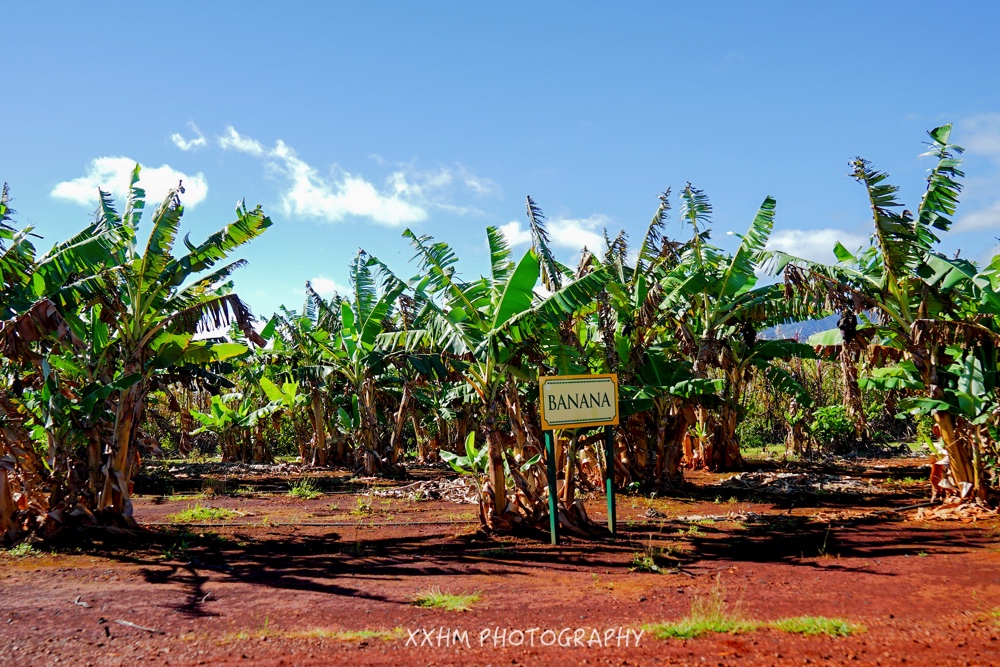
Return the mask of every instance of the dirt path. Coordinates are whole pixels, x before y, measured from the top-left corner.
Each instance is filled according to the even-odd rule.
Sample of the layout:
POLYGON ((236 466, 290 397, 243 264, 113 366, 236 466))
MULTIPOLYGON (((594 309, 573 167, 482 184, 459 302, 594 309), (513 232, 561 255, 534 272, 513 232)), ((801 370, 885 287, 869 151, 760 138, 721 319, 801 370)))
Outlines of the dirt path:
MULTIPOLYGON (((473 665, 688 664, 711 665, 1000 665, 1000 628, 993 613, 1000 605, 1000 521, 915 521, 914 513, 870 515, 873 511, 920 501, 912 491, 887 480, 893 473, 868 470, 868 479, 895 492, 869 496, 763 497, 756 491, 730 493, 717 476, 695 476, 698 492, 687 499, 619 498, 620 539, 568 539, 558 547, 548 546, 543 535, 494 538, 479 532, 473 505, 377 498, 360 501, 352 494, 332 494, 308 502, 280 496, 137 501, 137 517, 148 523, 167 522, 169 516, 196 503, 234 511, 228 528, 156 526, 131 537, 86 531, 67 537, 57 552, 0 560, 0 665, 473 665), (848 637, 804 637, 771 630, 679 640, 657 640, 642 626, 685 617, 694 599, 708 597, 720 585, 728 605, 759 621, 804 615, 844 618, 868 630, 848 637), (470 612, 450 612, 413 606, 412 596, 426 589, 481 595, 470 612), (662 569, 661 573, 630 571, 646 555, 662 569), (301 527, 274 525, 299 522, 339 524, 301 527)), ((601 519, 602 498, 587 503, 595 518, 601 519)))

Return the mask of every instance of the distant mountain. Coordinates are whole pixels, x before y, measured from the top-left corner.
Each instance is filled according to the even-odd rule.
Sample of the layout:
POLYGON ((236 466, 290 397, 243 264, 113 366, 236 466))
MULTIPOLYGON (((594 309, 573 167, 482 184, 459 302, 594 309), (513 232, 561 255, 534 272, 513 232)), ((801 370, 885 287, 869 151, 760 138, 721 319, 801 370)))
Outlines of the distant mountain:
POLYGON ((760 333, 759 337, 767 339, 797 339, 803 343, 814 334, 824 331, 837 328, 838 314, 833 314, 820 319, 809 320, 777 326, 766 330, 760 333))

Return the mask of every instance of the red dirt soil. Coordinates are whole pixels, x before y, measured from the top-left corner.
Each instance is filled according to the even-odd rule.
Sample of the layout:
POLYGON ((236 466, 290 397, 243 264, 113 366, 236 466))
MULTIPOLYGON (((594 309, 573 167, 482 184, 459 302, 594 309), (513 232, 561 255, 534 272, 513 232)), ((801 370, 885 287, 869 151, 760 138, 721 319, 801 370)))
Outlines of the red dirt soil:
MULTIPOLYGON (((696 473, 684 494, 658 499, 619 495, 620 538, 569 538, 551 547, 546 533, 497 538, 479 531, 475 506, 374 497, 365 509, 351 493, 333 493, 307 502, 282 495, 184 500, 143 497, 136 500, 136 517, 148 528, 125 536, 94 529, 72 532, 28 558, 0 557, 0 665, 455 665, 1000 665, 1000 520, 989 517, 973 521, 916 520, 914 510, 894 513, 883 510, 921 502, 926 486, 892 487, 893 493, 868 496, 824 496, 769 499, 738 494, 718 485, 722 476, 696 473), (836 617, 866 626, 867 631, 846 637, 804 637, 768 629, 736 635, 707 635, 691 640, 659 640, 647 632, 619 647, 616 634, 605 647, 605 631, 679 619, 689 613, 693 598, 709 596, 718 585, 747 618, 763 621, 802 615, 836 617), (222 527, 154 525, 197 503, 239 512, 222 527), (414 607, 412 597, 428 589, 481 595, 469 612, 414 607), (534 629, 535 647, 481 640, 482 631, 534 629), (583 629, 583 646, 542 646, 544 630, 583 629), (660 555, 661 573, 631 571, 636 555, 660 555), (387 631, 364 639, 348 631, 387 631), (339 524, 332 526, 273 525, 300 522, 339 524), (468 641, 453 642, 454 631, 467 632, 468 641), (716 516, 693 524, 691 515, 716 516), (156 632, 116 623, 123 620, 156 632)), ((893 470, 910 471, 923 461, 883 461, 865 474, 882 486, 893 470)), ((598 495, 586 503, 593 519, 602 520, 603 498, 598 495)))

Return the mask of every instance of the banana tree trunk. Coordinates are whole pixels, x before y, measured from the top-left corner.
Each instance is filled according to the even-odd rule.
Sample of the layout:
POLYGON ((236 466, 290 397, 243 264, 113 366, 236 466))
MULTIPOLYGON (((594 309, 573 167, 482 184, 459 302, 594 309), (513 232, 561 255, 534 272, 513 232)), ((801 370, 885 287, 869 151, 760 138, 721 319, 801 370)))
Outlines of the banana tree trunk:
POLYGON ((789 405, 789 419, 788 428, 785 440, 785 451, 786 458, 789 453, 796 455, 808 455, 809 451, 809 441, 805 434, 804 414, 800 409, 799 405, 796 399, 792 398, 789 405))
POLYGON ((975 499, 985 501, 989 495, 979 458, 976 451, 978 444, 974 442, 968 427, 962 419, 956 420, 950 413, 942 411, 934 411, 933 416, 949 459, 949 468, 960 497, 964 499, 975 499))
POLYGON ((378 426, 375 409, 375 391, 374 380, 367 376, 362 382, 359 394, 359 408, 361 420, 361 437, 363 444, 362 461, 366 474, 370 476, 376 474, 382 467, 381 453, 379 445, 378 426))
POLYGON ((273 463, 274 459, 269 448, 266 445, 263 435, 263 423, 259 422, 256 426, 254 432, 253 450, 252 459, 253 463, 266 464, 273 463))
POLYGON ((412 392, 409 383, 404 383, 399 409, 397 411, 393 430, 390 442, 390 449, 391 453, 390 464, 396 464, 402 457, 402 442, 403 432, 412 392))
POLYGON ((862 394, 858 382, 858 351, 853 343, 843 345, 840 355, 842 374, 843 403, 848 417, 854 426, 855 433, 857 440, 864 440, 868 438, 869 431, 863 403, 862 394))
POLYGON ((709 470, 716 472, 737 470, 743 467, 744 463, 736 434, 740 406, 746 379, 745 374, 737 365, 725 370, 728 385, 726 395, 719 410, 717 427, 709 436, 712 441, 712 455, 706 458, 706 465, 709 470))
POLYGON ((706 467, 710 470, 715 472, 736 470, 742 467, 744 463, 735 433, 738 420, 738 408, 725 402, 719 411, 719 419, 714 432, 708 437, 712 440, 711 450, 706 457, 706 467))
POLYGON ((524 457, 524 449, 527 439, 527 432, 525 426, 525 421, 523 417, 517 387, 513 379, 509 379, 505 394, 505 402, 513 436, 515 440, 514 453, 516 457, 524 457))
POLYGON ((0 466, 0 538, 5 533, 14 527, 13 516, 17 508, 13 500, 13 496, 10 482, 7 475, 13 471, 9 471, 4 467, 0 466))
POLYGON ((318 388, 313 387, 311 391, 311 414, 313 430, 313 436, 309 464, 315 466, 326 466, 326 449, 325 416, 323 406, 322 396, 318 388))
MULTIPOLYGON (((190 433, 194 428, 194 421, 190 411, 190 405, 188 404, 180 413, 180 434, 178 446, 178 452, 183 457, 187 457, 191 452, 193 448, 193 442, 190 433)), ((184 403, 188 403, 186 399, 184 403)))
POLYGON ((415 412, 411 410, 410 417, 411 425, 414 431, 414 435, 416 443, 417 453, 418 460, 422 463, 431 460, 433 447, 428 437, 426 428, 424 428, 415 412))
MULTIPOLYGON (((932 415, 948 456, 950 474, 961 498, 976 499, 985 501, 988 495, 981 458, 974 450, 977 446, 969 432, 969 426, 965 420, 955 417, 951 412, 934 410, 932 415)), ((932 346, 929 350, 910 348, 911 356, 917 367, 921 369, 929 397, 938 400, 944 400, 944 393, 938 374, 938 349, 932 346)))
POLYGON ((495 429, 496 402, 491 402, 488 407, 485 423, 485 429, 490 462, 489 479, 492 490, 492 512, 486 516, 487 526, 493 529, 504 529, 510 526, 505 517, 507 505, 506 478, 504 467, 504 454, 502 441, 495 429))
POLYGON ((675 414, 669 417, 669 424, 665 434, 667 445, 665 453, 665 469, 662 481, 672 487, 679 488, 683 483, 683 468, 681 464, 685 453, 685 445, 688 429, 687 410, 677 410, 675 414))
MULTIPOLYGON (((141 413, 145 390, 142 382, 138 382, 122 392, 117 406, 111 455, 106 459, 104 471, 104 484, 98 500, 98 509, 109 510, 115 514, 124 518, 127 523, 133 524, 130 482, 132 464, 135 453, 132 445, 138 428, 139 414, 141 413)), ((125 375, 139 372, 138 366, 126 367, 125 375)))
POLYGON ((0 392, 0 413, 4 418, 4 423, 0 433, 0 453, 13 459, 12 472, 18 471, 21 479, 21 491, 27 499, 33 498, 37 489, 41 489, 44 483, 45 464, 35 451, 30 436, 23 426, 21 414, 5 392, 0 392))

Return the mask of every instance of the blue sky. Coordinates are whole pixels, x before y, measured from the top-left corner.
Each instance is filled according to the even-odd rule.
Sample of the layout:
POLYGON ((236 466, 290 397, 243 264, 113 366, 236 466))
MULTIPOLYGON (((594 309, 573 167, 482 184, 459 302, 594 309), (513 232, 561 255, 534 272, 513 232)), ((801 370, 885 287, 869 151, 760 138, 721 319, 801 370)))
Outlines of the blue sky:
MULTIPOLYGON (((567 3, 371 2, 338 3, 188 2, 162 3, 26 3, 4 9, 4 103, 0 108, 0 179, 9 182, 20 224, 33 224, 49 244, 83 227, 95 207, 98 183, 119 191, 128 165, 140 161, 152 199, 182 177, 187 188, 185 228, 196 241, 230 221, 236 201, 262 205, 276 224, 241 254, 251 262, 237 277, 237 291, 261 317, 283 304, 299 308, 306 279, 326 294, 347 284, 346 264, 361 246, 408 279, 417 270, 402 232, 407 226, 453 244, 469 277, 486 270, 485 226, 503 226, 523 252, 524 196, 531 195, 546 213, 560 259, 574 264, 582 244, 599 244, 602 229, 626 229, 637 243, 665 187, 678 191, 688 180, 712 197, 716 238, 727 243, 726 231, 744 232, 764 196, 778 198, 774 247, 824 260, 836 239, 856 248, 871 230, 864 191, 847 176, 849 158, 860 154, 891 173, 909 207, 916 208, 928 162, 917 160, 928 128, 954 121, 953 141, 966 146, 967 193, 945 247, 978 261, 990 257, 1000 235, 1000 3, 856 2, 567 3)), ((668 232, 687 234, 676 221, 668 232)))

